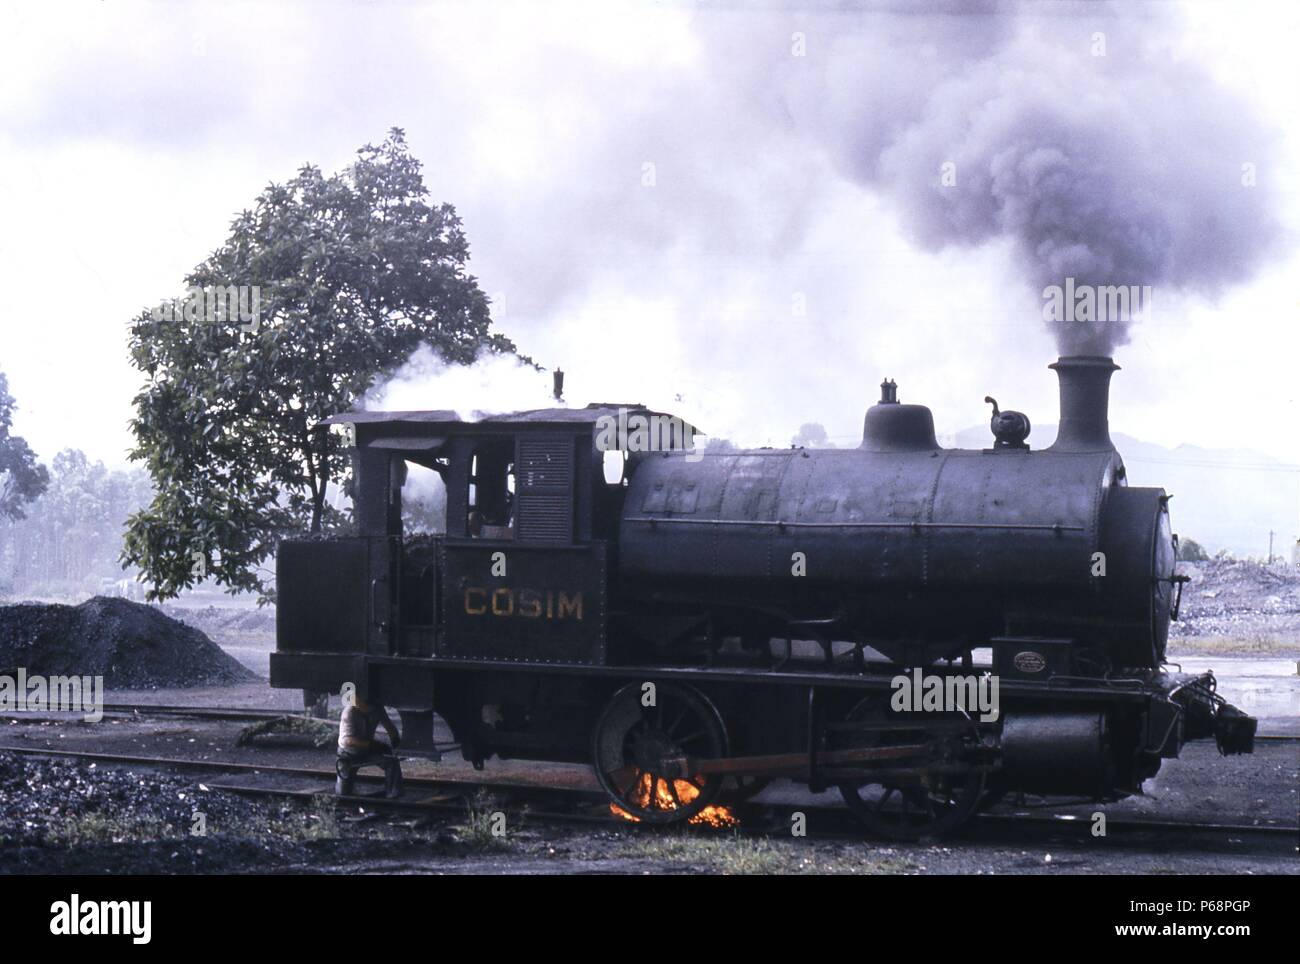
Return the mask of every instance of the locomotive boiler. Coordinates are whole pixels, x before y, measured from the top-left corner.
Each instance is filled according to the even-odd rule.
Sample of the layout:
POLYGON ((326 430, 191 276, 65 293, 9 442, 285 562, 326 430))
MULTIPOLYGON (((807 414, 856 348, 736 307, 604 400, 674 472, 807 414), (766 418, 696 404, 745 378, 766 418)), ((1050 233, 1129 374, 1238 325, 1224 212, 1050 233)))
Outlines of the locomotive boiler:
POLYGON ((1214 676, 1166 672, 1163 652, 1182 586, 1164 490, 1131 486, 1108 432, 1109 357, 1060 358, 1060 428, 1051 447, 1031 450, 1029 418, 994 406, 987 448, 942 449, 928 407, 900 402, 892 380, 866 414, 862 443, 854 449, 695 450, 679 421, 636 405, 557 408, 465 421, 450 412, 344 413, 325 422, 351 426, 355 534, 282 543, 277 559, 278 615, 271 684, 318 693, 349 685, 402 711, 404 742, 432 753, 433 714, 443 717, 465 757, 481 767, 491 756, 587 762, 620 812, 654 823, 691 819, 716 802, 753 793, 774 777, 839 788, 847 804, 877 834, 910 838, 954 829, 1002 791, 1117 799, 1134 792, 1189 740, 1213 737, 1223 753, 1251 752, 1256 723, 1217 696, 1214 676), (408 464, 432 470, 446 488, 442 532, 409 532, 401 509, 408 464), (901 680, 931 681, 936 701, 900 701, 901 680), (649 426, 650 446, 609 432, 612 424, 649 426), (999 705, 978 714, 969 698, 992 681, 999 705))
POLYGON ((761 637, 787 635, 786 628, 801 626, 823 638, 859 640, 906 666, 959 656, 977 642, 1004 636, 1069 639, 1071 660, 1088 660, 1098 667, 1158 667, 1163 656, 1175 592, 1174 549, 1164 491, 1126 486, 1124 465, 1108 437, 1106 387, 1115 365, 1106 358, 1068 358, 1054 364, 1061 381, 1062 419, 1057 441, 1044 451, 1030 451, 1018 421, 983 450, 944 450, 938 445, 929 408, 898 402, 894 384, 882 385, 882 399, 867 412, 861 447, 849 450, 763 450, 720 455, 693 464, 674 458, 647 458, 632 478, 620 529, 621 575, 636 600, 663 596, 716 613, 726 629, 761 637), (804 578, 791 578, 791 558, 804 562, 804 578), (773 615, 756 621, 756 607, 773 615))

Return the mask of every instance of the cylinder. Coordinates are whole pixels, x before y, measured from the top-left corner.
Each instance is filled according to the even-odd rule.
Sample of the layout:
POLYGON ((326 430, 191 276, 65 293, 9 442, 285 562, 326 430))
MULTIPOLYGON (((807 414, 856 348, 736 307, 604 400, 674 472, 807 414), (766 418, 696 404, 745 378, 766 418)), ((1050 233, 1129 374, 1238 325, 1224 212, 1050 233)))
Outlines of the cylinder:
POLYGON ((1000 744, 1003 756, 1002 780, 1008 788, 1043 794, 1084 795, 1102 795, 1112 787, 1114 779, 1106 714, 1101 709, 1058 713, 1044 712, 1008 713, 1004 720, 1000 744))

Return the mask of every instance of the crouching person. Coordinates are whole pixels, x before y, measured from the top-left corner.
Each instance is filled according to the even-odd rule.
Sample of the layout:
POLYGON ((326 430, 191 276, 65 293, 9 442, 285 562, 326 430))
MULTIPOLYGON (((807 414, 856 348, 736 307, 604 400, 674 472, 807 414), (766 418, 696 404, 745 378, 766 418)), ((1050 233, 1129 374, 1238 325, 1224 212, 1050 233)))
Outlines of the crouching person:
POLYGON ((400 762, 395 754, 400 742, 400 733, 383 707, 369 705, 360 694, 356 694, 350 705, 344 705, 340 719, 338 749, 336 793, 349 796, 353 791, 355 775, 362 766, 373 765, 382 768, 385 774, 385 796, 391 799, 401 794, 401 777, 400 762), (382 725, 388 735, 390 743, 375 740, 376 729, 382 725))

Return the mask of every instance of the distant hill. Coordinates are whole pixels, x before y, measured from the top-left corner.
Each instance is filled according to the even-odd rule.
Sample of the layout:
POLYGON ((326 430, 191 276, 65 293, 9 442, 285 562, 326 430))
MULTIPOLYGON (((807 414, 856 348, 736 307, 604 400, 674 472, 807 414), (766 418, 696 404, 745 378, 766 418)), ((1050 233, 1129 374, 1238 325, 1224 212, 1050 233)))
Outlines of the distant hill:
MULTIPOLYGON (((1211 553, 1224 549, 1236 556, 1262 559, 1267 555, 1270 529, 1274 531, 1274 553, 1294 562, 1293 550, 1300 535, 1300 469, 1256 451, 1205 448, 1191 445, 1168 448, 1112 432, 1112 438, 1127 466, 1130 485, 1162 487, 1175 496, 1170 507, 1175 531, 1199 542, 1211 553)), ((954 444, 962 448, 986 448, 992 440, 987 425, 957 432, 954 444)), ((1046 447, 1055 438, 1056 425, 1035 425, 1029 441, 1034 449, 1046 447)))

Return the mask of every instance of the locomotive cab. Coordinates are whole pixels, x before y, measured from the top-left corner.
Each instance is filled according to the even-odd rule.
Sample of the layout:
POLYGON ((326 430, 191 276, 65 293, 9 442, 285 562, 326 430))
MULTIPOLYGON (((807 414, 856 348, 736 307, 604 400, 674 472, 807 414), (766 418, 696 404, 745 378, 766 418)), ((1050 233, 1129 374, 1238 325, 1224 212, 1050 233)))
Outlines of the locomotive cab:
POLYGON ((577 665, 601 665, 606 655, 607 574, 624 492, 621 478, 610 478, 596 437, 601 426, 633 413, 653 414, 639 406, 590 406, 582 409, 555 408, 467 420, 450 411, 346 413, 323 420, 322 427, 342 430, 352 443, 353 526, 348 533, 282 542, 277 555, 277 648, 271 659, 272 686, 303 689, 307 694, 337 692, 347 684, 412 714, 433 710, 432 669, 414 670, 411 659, 453 660, 466 664, 512 662, 577 665))

